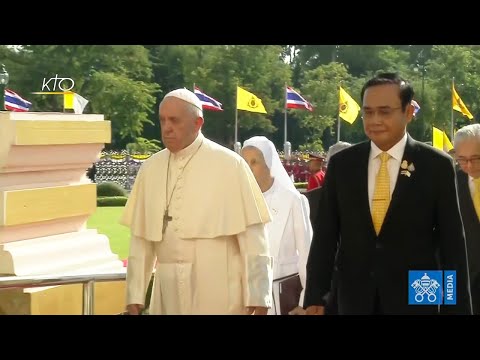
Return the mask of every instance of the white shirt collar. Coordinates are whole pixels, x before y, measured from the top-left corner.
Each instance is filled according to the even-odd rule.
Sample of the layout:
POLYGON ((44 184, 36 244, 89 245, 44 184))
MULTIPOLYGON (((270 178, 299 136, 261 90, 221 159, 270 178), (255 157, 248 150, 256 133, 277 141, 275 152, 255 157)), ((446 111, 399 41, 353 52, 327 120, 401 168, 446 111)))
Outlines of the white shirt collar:
POLYGON ((468 175, 469 183, 471 183, 473 187, 475 184, 474 185, 474 180, 475 180, 472 176, 468 175))
MULTIPOLYGON (((407 133, 405 133, 405 134, 400 141, 395 144, 392 148, 390 148, 387 152, 391 157, 400 162, 401 162, 403 156, 407 141, 408 135, 407 137, 407 133)), ((372 159, 376 158, 379 154, 383 152, 372 140, 371 143, 370 159, 372 159)))

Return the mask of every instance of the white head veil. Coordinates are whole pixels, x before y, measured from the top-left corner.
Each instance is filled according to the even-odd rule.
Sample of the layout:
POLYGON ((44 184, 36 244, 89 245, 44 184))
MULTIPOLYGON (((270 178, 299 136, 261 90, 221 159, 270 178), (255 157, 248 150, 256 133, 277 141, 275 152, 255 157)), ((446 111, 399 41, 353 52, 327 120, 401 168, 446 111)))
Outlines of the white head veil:
POLYGON ((297 191, 292 181, 281 162, 280 158, 273 143, 264 136, 256 136, 244 141, 242 149, 248 146, 253 146, 261 151, 265 160, 267 166, 270 170, 270 174, 274 177, 276 183, 283 187, 297 191))

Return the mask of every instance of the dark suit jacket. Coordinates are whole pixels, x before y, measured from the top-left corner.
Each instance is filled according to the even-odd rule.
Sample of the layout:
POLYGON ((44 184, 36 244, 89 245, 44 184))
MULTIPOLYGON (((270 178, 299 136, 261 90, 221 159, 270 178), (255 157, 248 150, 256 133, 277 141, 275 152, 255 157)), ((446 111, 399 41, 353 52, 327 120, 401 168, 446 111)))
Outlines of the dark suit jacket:
POLYGON ((360 143, 344 150, 333 156, 329 164, 317 218, 321 220, 321 231, 314 231, 307 267, 307 279, 304 306, 324 304, 324 297, 330 289, 332 281, 336 292, 339 314, 373 314, 377 295, 383 314, 434 314, 438 312, 438 305, 408 305, 408 270, 457 270, 457 305, 440 306, 441 313, 471 314, 471 299, 468 281, 467 258, 464 234, 456 193, 455 174, 451 158, 445 154, 408 136, 403 159, 415 165, 410 177, 399 174, 390 205, 380 232, 377 237, 372 222, 368 196, 368 162, 371 142, 360 143))
MULTIPOLYGON (((314 234, 316 230, 317 231, 322 231, 322 219, 318 217, 318 211, 319 205, 321 201, 323 191, 323 187, 319 187, 303 193, 307 198, 309 202, 310 210, 310 219, 314 234)), ((333 288, 325 297, 326 306, 325 307, 325 313, 328 315, 335 315, 338 313, 337 309, 336 298, 336 294, 333 288)))
POLYGON ((473 308, 475 314, 480 314, 480 222, 476 213, 470 192, 468 182, 468 175, 459 169, 457 172, 457 188, 460 207, 465 233, 467 249, 472 300, 473 308))
POLYGON ((305 192, 304 194, 307 198, 309 202, 310 210, 310 218, 312 226, 315 230, 315 224, 317 217, 318 209, 323 189, 322 187, 319 187, 305 192))

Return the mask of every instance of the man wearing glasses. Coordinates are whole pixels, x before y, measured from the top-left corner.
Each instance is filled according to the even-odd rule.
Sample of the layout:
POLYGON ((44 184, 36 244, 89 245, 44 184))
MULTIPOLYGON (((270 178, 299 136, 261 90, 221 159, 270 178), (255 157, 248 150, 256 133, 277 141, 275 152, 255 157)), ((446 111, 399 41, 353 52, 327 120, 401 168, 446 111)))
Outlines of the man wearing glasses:
POLYGON ((456 192, 454 167, 448 155, 411 138, 405 130, 413 117, 414 107, 411 103, 415 92, 410 84, 394 73, 383 73, 365 82, 361 94, 364 130, 370 140, 351 146, 330 158, 317 218, 322 219, 322 230, 315 229, 307 265, 307 276, 304 305, 308 314, 324 314, 327 293, 336 289, 338 313, 367 315, 390 314, 435 314, 439 312, 451 314, 472 314, 465 239, 456 192), (412 285, 409 280, 409 271, 425 271, 456 270, 456 304, 447 305, 419 304, 409 302, 412 285))
POLYGON ((465 233, 467 248, 473 311, 476 315, 480 314, 480 124, 473 124, 461 128, 455 135, 454 143, 456 160, 460 168, 457 172, 457 190, 465 233))

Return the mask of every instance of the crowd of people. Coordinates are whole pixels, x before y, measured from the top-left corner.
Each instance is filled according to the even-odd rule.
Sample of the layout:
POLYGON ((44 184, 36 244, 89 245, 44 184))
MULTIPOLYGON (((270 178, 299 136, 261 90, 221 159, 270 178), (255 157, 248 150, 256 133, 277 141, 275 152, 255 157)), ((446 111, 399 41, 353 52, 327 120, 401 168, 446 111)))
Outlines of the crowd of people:
POLYGON ((413 86, 395 73, 381 73, 367 81, 361 91, 363 126, 369 140, 358 144, 338 143, 332 146, 325 157, 312 157, 309 161, 308 191, 302 195, 293 185, 292 170, 284 163, 268 138, 257 135, 245 141, 239 155, 206 138, 201 131, 204 121, 201 101, 188 89, 177 89, 166 94, 158 107, 162 140, 166 148, 145 161, 140 169, 121 220, 131 231, 130 251, 128 259, 126 297, 128 314, 141 314, 144 309, 146 292, 153 272, 154 278, 149 314, 209 314, 298 315, 463 314, 480 313, 480 123, 467 126, 457 131, 454 142, 456 162, 447 154, 415 140, 407 133, 407 125, 413 120, 413 86), (447 270, 456 272, 455 303, 447 305, 416 305, 409 302, 409 271, 447 270))

